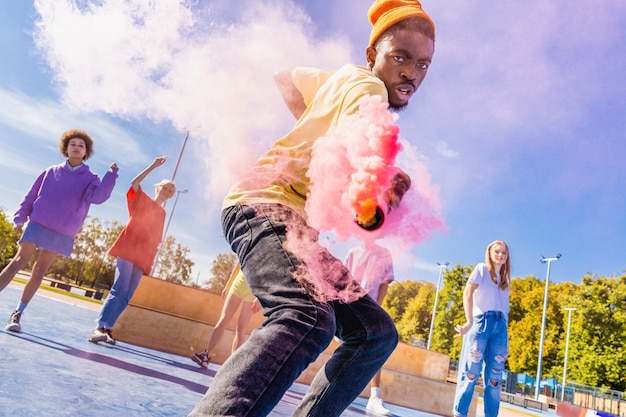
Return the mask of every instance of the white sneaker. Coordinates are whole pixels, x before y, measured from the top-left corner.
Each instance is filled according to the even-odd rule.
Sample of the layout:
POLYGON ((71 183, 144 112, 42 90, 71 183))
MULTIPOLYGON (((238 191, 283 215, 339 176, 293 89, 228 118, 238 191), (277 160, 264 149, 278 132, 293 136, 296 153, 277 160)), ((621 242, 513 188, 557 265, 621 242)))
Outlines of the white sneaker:
POLYGON ((367 410, 377 414, 387 416, 391 416, 391 411, 384 407, 384 405, 381 398, 377 397, 370 397, 367 404, 366 409, 367 410))
POLYGON ((106 333, 105 329, 101 328, 96 328, 88 338, 87 340, 92 343, 105 342, 107 341, 108 334, 106 333))
POLYGON ((18 333, 21 332, 21 328, 20 321, 22 312, 14 311, 5 326, 5 330, 18 333))

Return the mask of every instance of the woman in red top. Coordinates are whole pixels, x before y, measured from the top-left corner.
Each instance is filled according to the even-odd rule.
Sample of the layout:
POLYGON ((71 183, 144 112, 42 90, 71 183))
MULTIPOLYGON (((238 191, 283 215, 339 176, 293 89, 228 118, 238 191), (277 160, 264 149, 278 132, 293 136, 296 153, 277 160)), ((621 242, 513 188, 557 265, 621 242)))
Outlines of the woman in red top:
POLYGON ((140 185, 150 172, 165 163, 167 157, 157 157, 154 162, 134 178, 127 193, 127 201, 130 219, 109 251, 109 255, 116 257, 117 266, 115 280, 110 292, 104 303, 97 321, 97 327, 87 340, 94 343, 102 341, 111 344, 116 344, 111 335, 111 329, 131 299, 143 275, 150 273, 155 256, 161 241, 166 214, 163 204, 176 193, 175 184, 170 180, 164 180, 157 184, 154 199, 148 196, 142 189, 140 185))

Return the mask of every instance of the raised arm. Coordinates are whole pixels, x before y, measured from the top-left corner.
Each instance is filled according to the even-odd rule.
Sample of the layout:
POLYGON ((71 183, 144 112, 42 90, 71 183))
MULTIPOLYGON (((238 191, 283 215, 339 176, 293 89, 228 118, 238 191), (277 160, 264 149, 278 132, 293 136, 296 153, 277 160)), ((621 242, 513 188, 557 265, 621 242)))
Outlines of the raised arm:
POLYGON ((306 105, 303 96, 296 87, 291 77, 291 70, 280 70, 274 74, 274 80, 285 103, 296 119, 299 119, 306 109, 306 105))
POLYGON ((132 180, 131 185, 134 191, 138 191, 141 183, 152 171, 158 167, 162 166, 166 161, 167 157, 163 156, 155 158, 151 165, 146 168, 141 172, 132 180))

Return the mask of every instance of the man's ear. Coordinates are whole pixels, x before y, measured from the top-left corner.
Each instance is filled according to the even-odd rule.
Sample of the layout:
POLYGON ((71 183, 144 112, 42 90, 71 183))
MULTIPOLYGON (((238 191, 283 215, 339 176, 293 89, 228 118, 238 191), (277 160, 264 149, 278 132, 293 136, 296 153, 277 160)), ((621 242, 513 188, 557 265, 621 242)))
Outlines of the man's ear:
POLYGON ((366 50, 366 58, 368 63, 368 67, 371 69, 374 66, 377 54, 377 52, 375 48, 371 46, 369 46, 366 50))

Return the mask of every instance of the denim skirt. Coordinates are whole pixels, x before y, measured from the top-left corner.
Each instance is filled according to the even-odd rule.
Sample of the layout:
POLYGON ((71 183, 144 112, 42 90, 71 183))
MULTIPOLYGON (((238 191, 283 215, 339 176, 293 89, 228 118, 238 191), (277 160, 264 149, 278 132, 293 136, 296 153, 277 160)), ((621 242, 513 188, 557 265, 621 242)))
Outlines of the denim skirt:
POLYGON ((27 242, 35 244, 38 249, 44 249, 66 257, 69 257, 72 251, 74 243, 74 236, 66 235, 43 226, 36 223, 29 222, 27 225, 19 242, 27 242))

